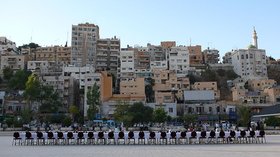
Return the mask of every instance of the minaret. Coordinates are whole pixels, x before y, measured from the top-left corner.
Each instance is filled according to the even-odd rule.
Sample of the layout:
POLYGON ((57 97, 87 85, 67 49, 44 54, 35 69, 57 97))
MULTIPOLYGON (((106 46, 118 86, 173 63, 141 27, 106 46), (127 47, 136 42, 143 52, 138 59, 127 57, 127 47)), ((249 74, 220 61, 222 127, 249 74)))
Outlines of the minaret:
POLYGON ((252 43, 254 47, 255 45, 256 49, 258 49, 258 45, 257 38, 258 40, 257 34, 254 26, 253 35, 253 39, 252 37, 253 41, 253 43, 252 43))

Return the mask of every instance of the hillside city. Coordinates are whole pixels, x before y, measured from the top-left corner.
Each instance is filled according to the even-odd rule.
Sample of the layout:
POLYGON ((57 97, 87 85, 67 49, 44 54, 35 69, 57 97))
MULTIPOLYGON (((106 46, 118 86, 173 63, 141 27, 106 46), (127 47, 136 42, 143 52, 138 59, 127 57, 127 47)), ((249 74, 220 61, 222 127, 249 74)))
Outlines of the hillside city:
POLYGON ((101 38, 98 25, 87 23, 72 25, 71 47, 67 42, 62 46, 58 45, 43 47, 35 43, 31 43, 20 46, 6 37, 0 37, 1 70, 0 89, 0 123, 8 127, 19 127, 25 124, 45 126, 49 123, 59 123, 66 126, 70 126, 74 123, 83 124, 88 121, 99 120, 114 120, 126 126, 133 126, 137 124, 164 123, 169 123, 173 125, 187 125, 187 127, 197 127, 204 124, 212 126, 223 123, 245 126, 253 120, 262 121, 261 114, 266 110, 277 106, 280 101, 280 88, 278 84, 280 80, 280 60, 275 59, 271 56, 267 56, 265 49, 258 48, 258 36, 254 27, 252 34, 252 42, 248 41, 248 48, 230 50, 220 57, 219 50, 210 47, 204 48, 200 45, 177 45, 175 41, 164 41, 155 45, 148 43, 144 46, 131 46, 121 47, 121 41, 115 35, 111 38, 101 38), (241 111, 246 111, 243 115, 241 111))

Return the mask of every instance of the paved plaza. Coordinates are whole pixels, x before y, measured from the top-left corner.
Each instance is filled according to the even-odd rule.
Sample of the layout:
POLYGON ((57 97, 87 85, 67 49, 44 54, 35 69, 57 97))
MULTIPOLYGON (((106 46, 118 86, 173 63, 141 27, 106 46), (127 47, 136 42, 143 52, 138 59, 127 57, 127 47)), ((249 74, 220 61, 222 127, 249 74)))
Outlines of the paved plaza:
POLYGON ((239 156, 244 157, 274 157, 279 156, 280 152, 280 135, 267 135, 267 144, 224 144, 202 145, 87 145, 57 146, 12 146, 12 136, 0 136, 0 156, 5 157, 20 157, 18 156, 27 157, 73 157, 139 157, 204 157, 235 157, 239 156))

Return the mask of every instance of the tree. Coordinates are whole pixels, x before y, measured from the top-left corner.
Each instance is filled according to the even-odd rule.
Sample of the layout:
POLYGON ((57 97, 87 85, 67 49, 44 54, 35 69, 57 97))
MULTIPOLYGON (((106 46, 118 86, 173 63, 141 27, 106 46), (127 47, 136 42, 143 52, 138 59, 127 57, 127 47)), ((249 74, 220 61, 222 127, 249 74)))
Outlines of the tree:
POLYGON ((118 101, 116 105, 116 108, 113 115, 114 119, 120 122, 123 122, 124 120, 124 115, 125 117, 128 113, 129 108, 129 104, 127 102, 123 101, 118 101))
POLYGON ((69 113, 70 113, 72 117, 71 117, 73 121, 76 121, 77 119, 78 114, 79 116, 79 108, 77 106, 73 105, 72 104, 69 108, 69 113))
POLYGON ((31 42, 32 43, 21 45, 23 46, 20 46, 17 48, 20 52, 22 49, 23 48, 32 48, 34 49, 41 46, 35 43, 31 42))
POLYGON ((33 101, 37 101, 39 99, 40 95, 40 83, 38 78, 35 74, 31 74, 28 78, 28 79, 25 85, 24 97, 27 102, 28 106, 29 110, 33 101))
POLYGON ((9 79, 8 84, 10 89, 15 90, 23 90, 25 89, 25 85, 27 84, 25 84, 28 79, 28 77, 32 74, 30 73, 32 72, 23 70, 19 69, 21 70, 17 70, 13 76, 9 79))
POLYGON ((62 102, 60 98, 58 93, 54 89, 52 86, 40 85, 40 97, 41 105, 39 109, 41 113, 57 113, 59 112, 59 108, 62 106, 62 102))
POLYGON ((154 102, 154 96, 155 98, 154 93, 153 87, 154 85, 154 79, 150 78, 147 78, 146 83, 147 81, 147 85, 145 85, 145 89, 146 101, 149 102, 154 102))
POLYGON ((4 77, 3 76, 4 80, 10 80, 10 77, 11 79, 13 75, 13 71, 10 67, 6 67, 3 69, 3 73, 4 77))
POLYGON ((158 108, 154 110, 153 117, 154 121, 160 123, 166 122, 168 115, 167 117, 167 112, 165 112, 163 108, 158 108))
POLYGON ((215 71, 209 70, 211 69, 206 69, 203 73, 202 71, 201 77, 202 75, 203 81, 218 81, 218 79, 215 71))
POLYGON ((187 114, 183 116, 183 118, 184 122, 188 125, 195 123, 197 120, 197 115, 191 114, 187 114))
POLYGON ((22 110, 21 114, 22 122, 25 124, 29 123, 32 119, 32 111, 29 109, 25 109, 23 110, 22 110))
POLYGON ((87 94, 87 104, 89 107, 87 111, 88 117, 90 120, 94 119, 96 114, 100 108, 100 95, 99 88, 95 82, 94 84, 91 88, 86 94, 87 94))
POLYGON ((276 117, 268 117, 265 121, 265 122, 267 126, 271 126, 275 127, 280 125, 280 118, 276 117))
POLYGON ((138 102, 134 103, 131 107, 130 106, 128 111, 129 113, 133 118, 132 119, 132 124, 140 123, 142 124, 147 123, 152 121, 153 115, 153 109, 151 107, 145 106, 144 105, 142 102, 138 102))
POLYGON ((251 114, 250 107, 245 106, 241 105, 243 106, 239 106, 238 109, 237 114, 238 112, 238 122, 241 126, 245 127, 248 126, 249 122, 250 122, 251 114))

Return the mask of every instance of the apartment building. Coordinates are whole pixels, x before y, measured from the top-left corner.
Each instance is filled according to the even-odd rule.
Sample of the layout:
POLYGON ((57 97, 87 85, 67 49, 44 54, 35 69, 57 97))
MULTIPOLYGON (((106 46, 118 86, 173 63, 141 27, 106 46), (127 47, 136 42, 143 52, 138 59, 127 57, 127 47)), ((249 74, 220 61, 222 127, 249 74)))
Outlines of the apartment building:
POLYGON ((232 65, 233 63, 235 73, 237 74, 246 80, 253 79, 266 79, 267 77, 266 52, 262 49, 258 49, 257 42, 257 37, 254 29, 253 38, 253 45, 251 45, 246 49, 242 49, 234 50, 231 57, 232 57, 232 65))
POLYGON ((71 44, 72 48, 71 53, 71 64, 81 67, 87 65, 96 65, 96 57, 95 59, 96 53, 96 49, 97 41, 100 37, 99 36, 99 29, 98 25, 86 23, 82 24, 74 25, 72 25, 72 40, 71 44))
POLYGON ((113 38, 99 39, 97 40, 96 57, 96 64, 95 66, 96 70, 100 71, 104 71, 104 70, 108 71, 116 76, 119 65, 120 46, 120 41, 118 38, 114 37, 113 38))
POLYGON ((154 83, 153 89, 155 92, 155 99, 156 103, 173 103, 176 101, 183 100, 183 90, 188 89, 190 89, 190 83, 188 78, 186 77, 177 77, 175 70, 171 71, 163 69, 153 69, 153 78, 155 82, 154 83))
POLYGON ((203 63, 203 57, 201 47, 201 45, 197 45, 195 46, 188 46, 187 48, 189 52, 189 63, 190 65, 201 64, 203 63))
POLYGON ((203 63, 208 64, 215 64, 219 63, 220 60, 219 55, 219 51, 215 49, 210 49, 209 47, 202 52, 203 56, 203 63))
POLYGON ((271 79, 264 79, 260 80, 248 80, 248 85, 250 89, 250 90, 255 91, 263 91, 267 88, 271 88, 272 87, 277 86, 277 82, 275 80, 271 79))
POLYGON ((169 57, 169 70, 173 70, 176 71, 178 77, 185 77, 188 73, 189 68, 190 66, 189 53, 188 48, 183 46, 178 46, 180 47, 172 47, 168 55, 169 57))
POLYGON ((135 56, 134 56, 136 49, 121 49, 120 56, 120 79, 125 78, 135 78, 135 56))
POLYGON ((7 67, 8 67, 14 70, 24 69, 25 67, 25 57, 24 55, 8 54, 4 54, 6 55, 1 55, 1 68, 2 70, 7 67))
POLYGON ((4 52, 9 51, 16 51, 16 43, 10 40, 5 37, 0 37, 0 54, 4 54, 4 52))
POLYGON ((144 78, 129 78, 125 79, 122 79, 120 83, 120 94, 127 95, 132 95, 141 96, 145 97, 145 83, 144 78))
POLYGON ((226 54, 222 57, 223 59, 223 64, 232 64, 232 53, 234 52, 229 52, 225 53, 226 54))
POLYGON ((161 47, 166 48, 164 49, 168 49, 172 47, 176 47, 176 42, 174 41, 162 41, 161 43, 161 47))
POLYGON ((195 82, 193 86, 192 87, 193 90, 209 90, 214 91, 214 96, 216 100, 219 100, 220 98, 220 91, 219 91, 217 86, 217 82, 195 82))
POLYGON ((264 92, 263 93, 267 95, 267 102, 269 102, 273 104, 280 103, 280 86, 275 86, 273 87, 272 87, 264 89, 264 92))
POLYGON ((65 65, 69 65, 71 61, 71 47, 55 46, 51 46, 49 47, 40 47, 36 48, 35 53, 35 60, 38 61, 54 61, 61 62, 65 65))

